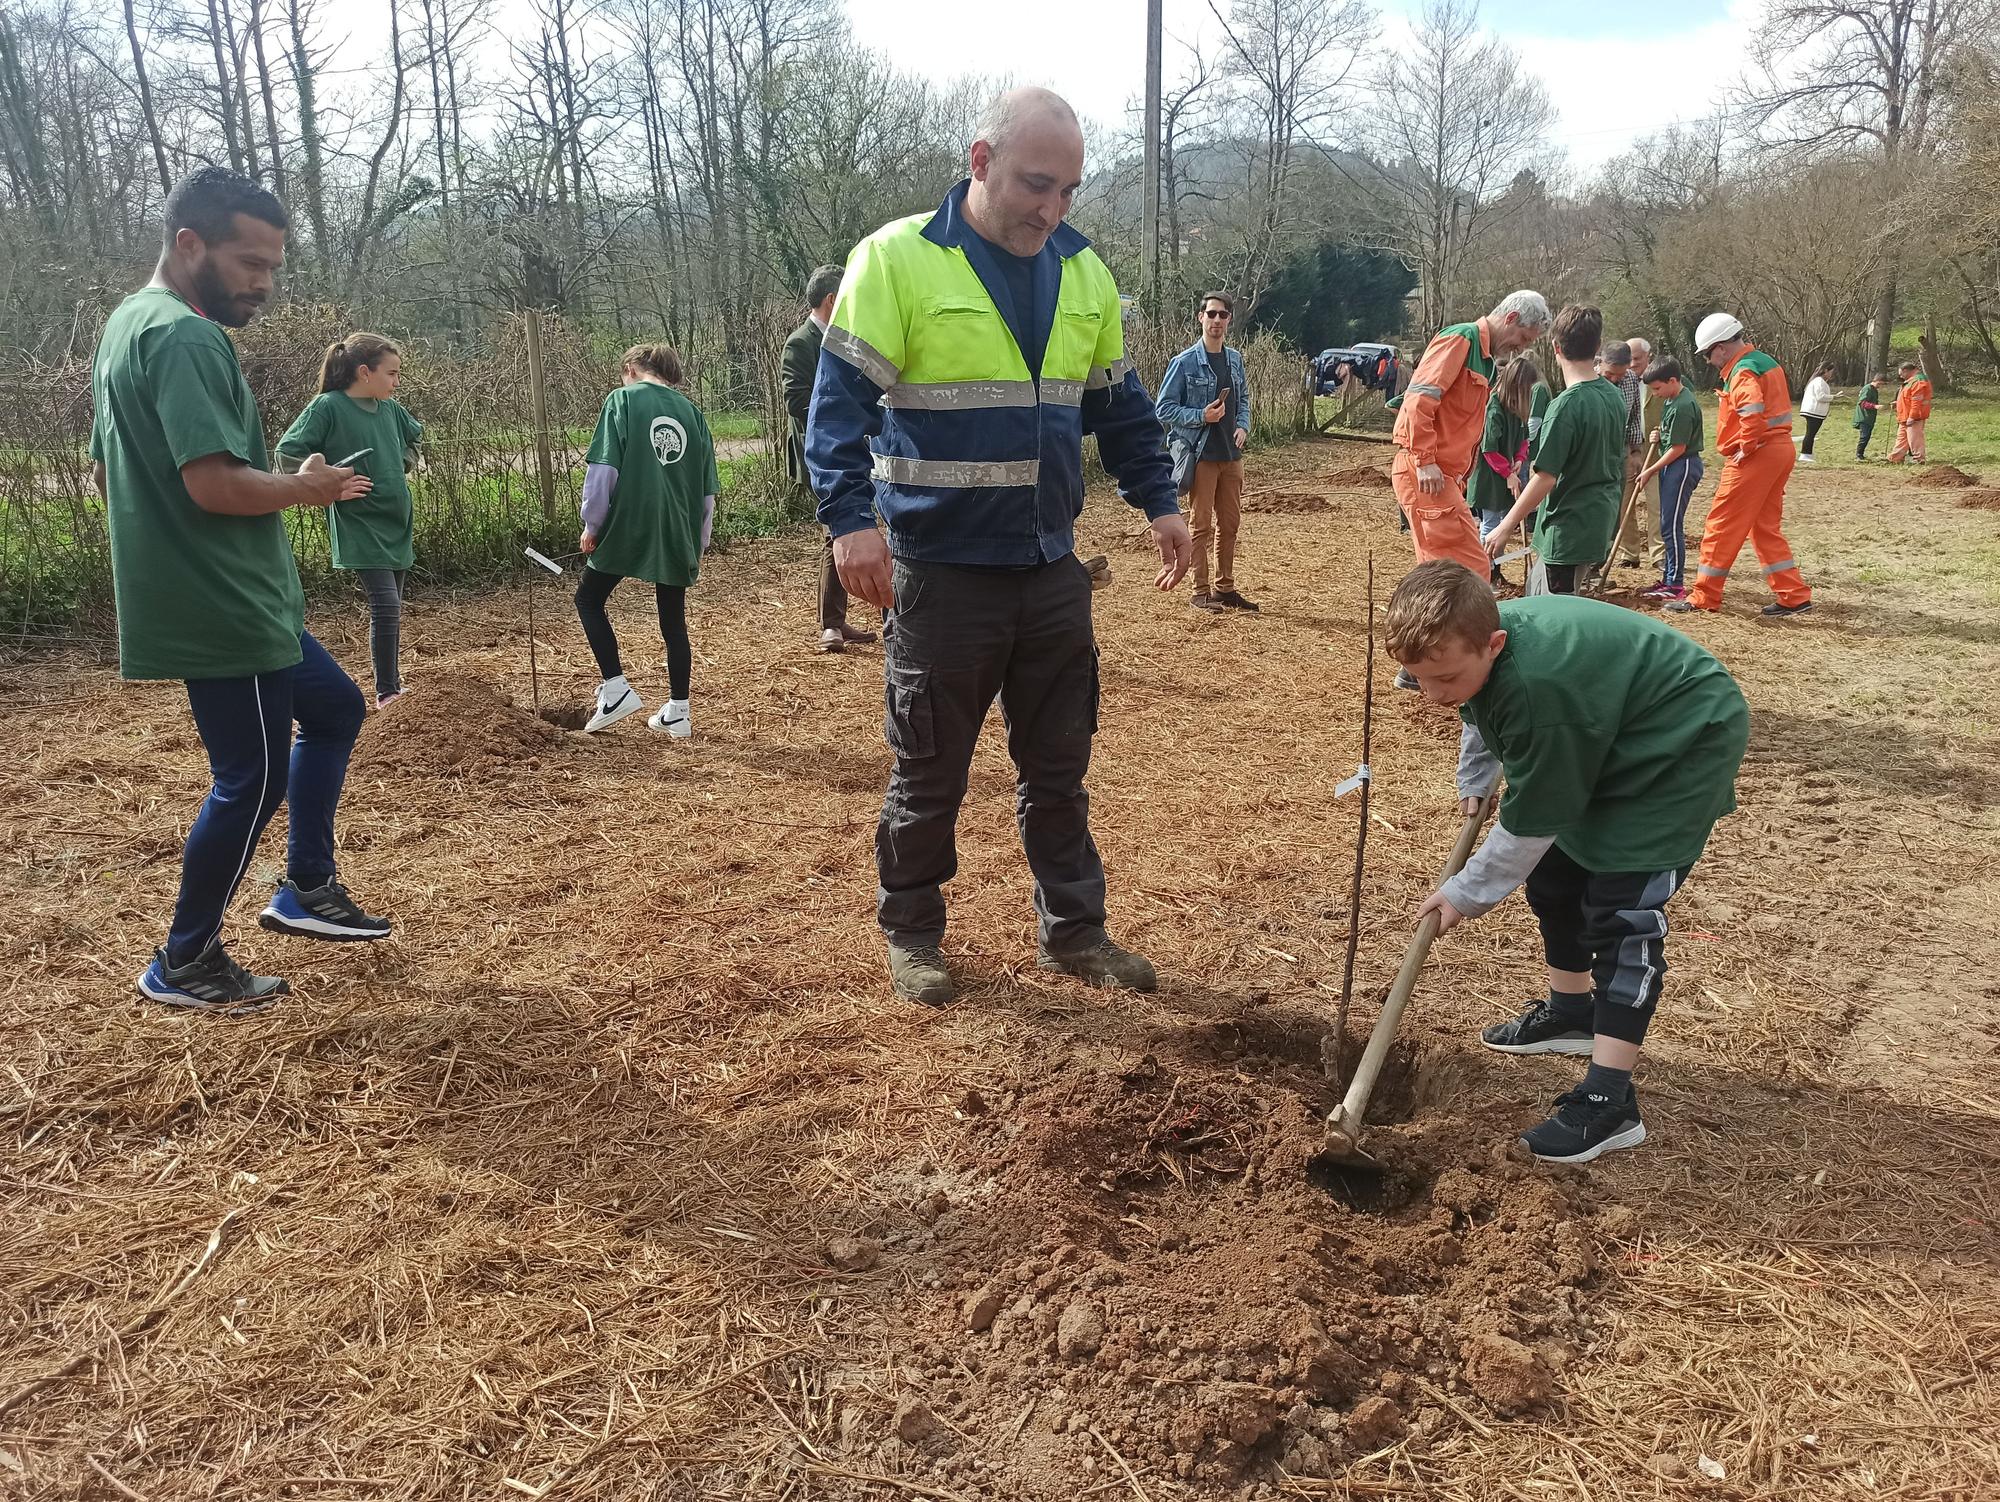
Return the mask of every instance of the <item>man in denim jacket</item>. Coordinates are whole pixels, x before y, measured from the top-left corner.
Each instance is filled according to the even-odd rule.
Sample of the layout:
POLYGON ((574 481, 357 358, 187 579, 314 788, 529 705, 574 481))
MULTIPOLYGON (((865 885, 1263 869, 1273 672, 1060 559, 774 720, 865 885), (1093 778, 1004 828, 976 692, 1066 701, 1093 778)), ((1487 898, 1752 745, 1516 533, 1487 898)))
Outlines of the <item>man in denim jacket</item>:
POLYGON ((1233 574, 1242 487, 1242 452, 1248 436, 1248 389, 1244 365, 1238 350, 1223 345, 1233 317, 1233 300, 1223 292, 1209 292, 1200 299, 1197 316, 1203 337, 1170 361, 1155 403, 1161 421, 1167 430, 1179 493, 1192 493, 1194 608, 1256 611, 1259 607, 1237 591, 1233 574), (1210 543, 1214 542, 1215 568, 1211 590, 1210 543))

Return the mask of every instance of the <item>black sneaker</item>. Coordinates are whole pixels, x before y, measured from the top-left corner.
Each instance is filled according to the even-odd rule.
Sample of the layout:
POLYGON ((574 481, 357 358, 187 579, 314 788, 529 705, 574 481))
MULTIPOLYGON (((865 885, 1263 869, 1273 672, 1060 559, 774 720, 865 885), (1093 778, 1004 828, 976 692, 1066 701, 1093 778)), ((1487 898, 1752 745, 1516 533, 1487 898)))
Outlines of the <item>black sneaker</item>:
POLYGON ((1592 1029, 1563 1019, 1552 1004, 1545 999, 1532 1003, 1520 1017, 1488 1026, 1481 1031, 1480 1039, 1487 1048, 1510 1054, 1534 1054, 1547 1053, 1589 1055, 1595 1040, 1592 1029))
POLYGON ((1628 1090, 1625 1100, 1615 1101, 1603 1094, 1587 1093, 1580 1086, 1557 1098, 1552 1116, 1522 1134, 1521 1140, 1541 1162, 1585 1164, 1610 1151, 1633 1147, 1644 1141, 1647 1134, 1636 1103, 1636 1094, 1628 1090))
POLYGON ((1216 592, 1212 597, 1215 603, 1226 608, 1255 613, 1259 611, 1260 607, 1235 590, 1216 592))
POLYGON ((267 930, 333 942, 373 941, 388 937, 392 929, 389 920, 371 916, 352 901, 344 887, 335 880, 313 890, 303 890, 287 878, 260 915, 259 924, 267 930))
POLYGON ((280 977, 254 975, 230 958, 219 941, 195 959, 177 967, 168 964, 164 948, 157 950, 149 966, 136 981, 140 993, 165 1005, 230 1017, 248 1016, 272 1006, 278 996, 289 993, 288 983, 280 977))
POLYGON ((1767 617, 1779 618, 1797 616, 1811 611, 1814 603, 1809 599, 1795 606, 1789 606, 1779 602, 1775 602, 1763 608, 1761 613, 1767 617))

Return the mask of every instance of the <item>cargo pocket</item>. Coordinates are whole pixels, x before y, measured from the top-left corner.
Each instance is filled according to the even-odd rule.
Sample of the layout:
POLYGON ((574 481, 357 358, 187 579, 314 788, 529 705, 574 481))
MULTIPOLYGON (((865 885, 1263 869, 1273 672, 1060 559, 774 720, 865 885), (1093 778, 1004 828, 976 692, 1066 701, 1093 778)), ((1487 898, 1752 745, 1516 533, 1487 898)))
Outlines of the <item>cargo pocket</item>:
POLYGON ((902 759, 924 759, 936 754, 930 676, 928 670, 889 664, 885 676, 885 737, 892 751, 902 759))

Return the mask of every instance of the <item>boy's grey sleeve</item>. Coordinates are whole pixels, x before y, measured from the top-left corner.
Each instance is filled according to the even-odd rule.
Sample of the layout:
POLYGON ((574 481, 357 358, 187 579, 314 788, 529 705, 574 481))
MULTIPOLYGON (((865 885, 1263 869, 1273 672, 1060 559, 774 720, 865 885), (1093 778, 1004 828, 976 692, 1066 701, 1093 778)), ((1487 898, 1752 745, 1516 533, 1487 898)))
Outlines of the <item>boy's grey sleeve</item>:
POLYGON ((1456 783, 1460 797, 1486 797, 1498 782, 1501 769, 1499 761, 1485 745, 1476 727, 1468 720, 1462 727, 1456 783))
POLYGON ((1465 918, 1480 917, 1498 905, 1524 882, 1554 842, 1554 836, 1516 837, 1498 823, 1461 871, 1447 880, 1441 887, 1442 894, 1465 918))

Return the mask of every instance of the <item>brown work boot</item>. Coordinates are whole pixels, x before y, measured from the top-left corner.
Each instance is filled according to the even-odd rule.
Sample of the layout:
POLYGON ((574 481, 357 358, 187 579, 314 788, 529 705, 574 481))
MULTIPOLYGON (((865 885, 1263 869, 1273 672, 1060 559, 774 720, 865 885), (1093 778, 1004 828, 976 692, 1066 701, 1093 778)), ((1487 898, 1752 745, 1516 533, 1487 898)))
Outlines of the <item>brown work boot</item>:
POLYGON ((894 992, 898 997, 935 1007, 943 1007, 955 1001, 955 988, 939 946, 901 946, 892 941, 888 945, 889 970, 894 992))
POLYGON ((1204 591, 1193 594, 1190 601, 1191 607, 1201 611, 1219 612, 1227 608, 1223 605, 1210 593, 1204 591))
POLYGON ((840 634, 844 642, 850 644, 872 644, 878 640, 876 633, 842 622, 838 628, 840 634))
POLYGON ((1128 989, 1148 993, 1156 991, 1159 985, 1155 968, 1144 956, 1125 949, 1107 938, 1094 945, 1079 950, 1057 953, 1042 947, 1038 953, 1038 969, 1068 974, 1095 986, 1128 989))

